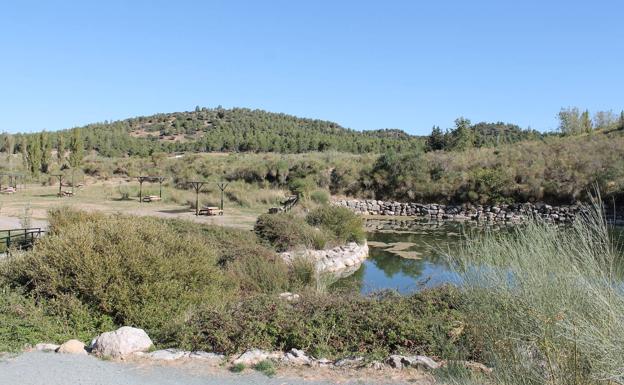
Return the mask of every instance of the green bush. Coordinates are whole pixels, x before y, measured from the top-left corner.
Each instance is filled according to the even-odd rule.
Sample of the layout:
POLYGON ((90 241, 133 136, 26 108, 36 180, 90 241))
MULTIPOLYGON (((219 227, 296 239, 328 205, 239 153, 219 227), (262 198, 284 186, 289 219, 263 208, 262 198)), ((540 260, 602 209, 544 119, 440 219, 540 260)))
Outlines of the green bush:
POLYGON ((331 358, 353 354, 365 354, 383 357, 392 353, 412 353, 438 355, 448 353, 454 343, 452 331, 461 325, 461 315, 457 308, 462 300, 456 291, 448 287, 433 291, 426 291, 408 296, 390 295, 381 295, 374 297, 364 297, 357 294, 338 295, 305 293, 297 303, 290 303, 271 296, 254 296, 240 300, 236 305, 217 309, 205 306, 193 315, 186 330, 195 332, 182 337, 189 348, 218 351, 229 353, 239 352, 250 347, 284 350, 295 348, 303 349, 314 356, 331 358))
POLYGON ((363 243, 366 237, 363 225, 363 219, 348 208, 335 206, 326 205, 315 209, 309 212, 306 217, 307 223, 313 226, 318 227, 333 235, 335 243, 355 242, 363 243))
POLYGON ((322 231, 308 225, 304 219, 291 212, 285 212, 276 214, 264 214, 258 217, 254 229, 258 237, 266 241, 279 251, 284 251, 298 247, 304 247, 318 249, 324 248, 327 242, 327 235, 322 231))
POLYGON ((63 210, 50 213, 52 231, 38 242, 33 251, 10 261, 4 270, 5 280, 16 286, 23 287, 37 298, 59 301, 68 295, 95 312, 110 317, 116 324, 141 326, 157 340, 164 341, 169 330, 173 330, 183 321, 189 311, 200 304, 219 303, 234 295, 234 285, 226 280, 217 264, 218 256, 213 247, 200 238, 175 231, 175 227, 165 221, 144 217, 109 216, 63 210))
POLYGON ((69 339, 74 338, 87 342, 95 335, 113 328, 112 320, 108 317, 91 311, 88 307, 68 295, 51 300, 37 300, 32 296, 3 285, 0 289, 0 352, 21 350, 27 345, 33 345, 41 342, 62 343, 69 339))
POLYGON ((313 191, 310 195, 310 199, 314 202, 318 204, 328 204, 330 199, 330 196, 328 192, 323 190, 315 190, 317 191, 313 191))

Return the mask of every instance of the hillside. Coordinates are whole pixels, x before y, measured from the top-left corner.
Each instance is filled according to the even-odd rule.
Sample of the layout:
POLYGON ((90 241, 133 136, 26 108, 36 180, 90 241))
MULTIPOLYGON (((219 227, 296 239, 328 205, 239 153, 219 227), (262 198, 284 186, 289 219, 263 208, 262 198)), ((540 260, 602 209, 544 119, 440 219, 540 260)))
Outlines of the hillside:
POLYGON ((194 111, 169 113, 87 125, 81 128, 87 147, 97 150, 102 156, 145 155, 156 151, 171 152, 269 152, 294 153, 334 150, 343 152, 360 153, 370 152, 381 153, 390 150, 403 151, 420 147, 423 140, 399 130, 358 131, 345 128, 336 123, 324 120, 301 118, 286 114, 239 108, 228 109, 218 108, 211 109, 197 107, 194 111))

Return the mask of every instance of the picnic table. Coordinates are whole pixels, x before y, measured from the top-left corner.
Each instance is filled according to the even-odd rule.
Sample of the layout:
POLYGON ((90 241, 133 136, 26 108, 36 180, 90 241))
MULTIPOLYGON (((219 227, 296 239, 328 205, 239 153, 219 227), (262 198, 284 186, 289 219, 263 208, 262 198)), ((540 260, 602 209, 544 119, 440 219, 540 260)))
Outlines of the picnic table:
POLYGON ((159 201, 161 200, 160 196, 154 195, 149 195, 142 198, 144 202, 152 202, 159 201))
POLYGON ((12 194, 16 192, 16 189, 12 187, 8 187, 1 190, 0 193, 5 194, 12 194))
POLYGON ((75 194, 71 191, 64 191, 57 193, 57 196, 62 197, 73 197, 74 195, 75 194))
POLYGON ((223 215, 223 210, 222 210, 218 207, 208 206, 204 206, 206 207, 203 207, 199 210, 198 215, 214 216, 217 215, 223 215))

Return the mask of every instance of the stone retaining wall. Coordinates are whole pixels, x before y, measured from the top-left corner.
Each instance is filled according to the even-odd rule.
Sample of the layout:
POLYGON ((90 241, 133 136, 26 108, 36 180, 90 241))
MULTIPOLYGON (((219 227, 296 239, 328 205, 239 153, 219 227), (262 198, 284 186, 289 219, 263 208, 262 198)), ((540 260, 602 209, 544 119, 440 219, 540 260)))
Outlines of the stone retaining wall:
POLYGON ((318 272, 329 273, 340 275, 348 274, 358 269, 363 261, 368 257, 368 246, 366 242, 362 245, 352 242, 346 245, 335 247, 330 249, 316 250, 298 250, 279 253, 280 255, 287 263, 292 263, 295 258, 303 257, 308 258, 315 262, 318 272))
MULTIPOLYGON (((470 204, 456 205, 429 204, 409 203, 372 200, 350 199, 335 200, 333 204, 350 208, 358 214, 371 215, 402 216, 416 216, 444 220, 474 220, 494 222, 499 221, 520 222, 532 216, 540 217, 553 222, 564 223, 572 221, 578 213, 586 209, 581 205, 553 206, 541 203, 504 204, 498 205, 474 205, 470 204)), ((624 220, 617 216, 615 222, 624 220)))

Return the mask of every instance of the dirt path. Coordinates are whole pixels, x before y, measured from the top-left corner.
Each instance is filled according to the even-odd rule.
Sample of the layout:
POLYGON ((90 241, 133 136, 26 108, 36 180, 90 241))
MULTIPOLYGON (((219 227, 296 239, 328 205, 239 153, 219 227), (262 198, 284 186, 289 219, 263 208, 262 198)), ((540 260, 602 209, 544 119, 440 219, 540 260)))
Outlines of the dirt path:
MULTIPOLYGON (((201 385, 286 385, 294 384, 319 385, 341 384, 376 385, 383 383, 401 383, 388 378, 388 381, 373 382, 364 375, 359 379, 346 380, 337 378, 331 381, 286 376, 281 374, 271 378, 252 370, 247 370, 241 374, 233 374, 222 368, 213 368, 200 364, 157 364, 123 363, 100 360, 91 356, 81 356, 50 353, 33 352, 0 359, 0 384, 41 385, 201 385)), ((422 382, 411 382, 410 383, 422 384, 422 382)))

